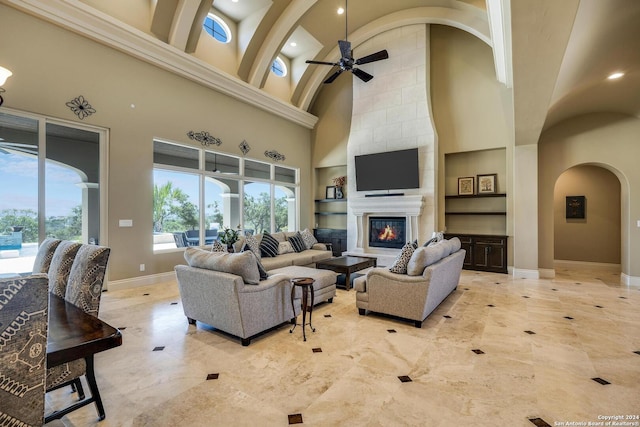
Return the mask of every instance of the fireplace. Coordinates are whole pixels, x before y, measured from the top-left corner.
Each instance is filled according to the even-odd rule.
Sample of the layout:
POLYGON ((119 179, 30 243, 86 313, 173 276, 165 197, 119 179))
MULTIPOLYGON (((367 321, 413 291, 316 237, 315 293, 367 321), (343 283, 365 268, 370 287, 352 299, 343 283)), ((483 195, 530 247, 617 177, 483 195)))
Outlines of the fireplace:
POLYGON ((371 247, 397 249, 401 249, 406 242, 406 217, 381 217, 371 216, 369 219, 369 240, 368 245, 371 247))

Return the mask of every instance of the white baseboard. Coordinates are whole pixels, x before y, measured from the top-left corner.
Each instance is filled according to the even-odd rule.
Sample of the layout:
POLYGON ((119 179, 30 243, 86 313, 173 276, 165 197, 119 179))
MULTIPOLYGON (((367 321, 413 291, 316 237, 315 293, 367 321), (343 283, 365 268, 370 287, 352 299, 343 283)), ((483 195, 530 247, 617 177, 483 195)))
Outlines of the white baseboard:
POLYGON ((113 291, 133 288, 169 282, 176 280, 175 271, 169 272, 126 279, 111 281, 108 282, 107 287, 108 290, 113 291))
POLYGON ((551 279, 555 278, 555 269, 548 269, 540 268, 538 269, 540 276, 540 278, 547 279, 551 279))
POLYGON ((607 263, 591 262, 577 261, 567 260, 554 260, 554 267, 557 269, 582 270, 588 269, 603 270, 615 272, 618 272, 622 269, 620 264, 607 263))
POLYGON ((628 274, 621 273, 621 280, 626 286, 639 287, 640 287, 640 277, 638 276, 632 276, 626 275, 628 274))
POLYGON ((533 279, 539 279, 540 275, 538 270, 526 269, 521 269, 513 267, 512 274, 514 278, 533 279))

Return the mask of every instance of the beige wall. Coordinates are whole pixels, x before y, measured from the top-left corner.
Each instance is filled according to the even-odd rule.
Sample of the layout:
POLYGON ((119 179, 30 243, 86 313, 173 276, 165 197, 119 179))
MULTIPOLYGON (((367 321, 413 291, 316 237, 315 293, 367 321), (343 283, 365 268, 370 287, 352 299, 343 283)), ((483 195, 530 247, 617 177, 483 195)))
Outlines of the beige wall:
POLYGON ((264 150, 276 149, 287 157, 283 165, 301 168, 301 228, 311 226, 313 196, 310 185, 310 130, 228 97, 45 22, 0 4, 0 47, 2 65, 12 70, 14 74, 5 86, 5 107, 75 121, 79 121, 64 103, 80 95, 84 96, 98 112, 82 122, 110 129, 108 211, 108 245, 113 249, 109 266, 110 281, 171 271, 175 264, 184 262, 182 252, 154 255, 152 249, 152 139, 157 137, 198 147, 186 135, 188 131, 207 131, 223 140, 220 151, 242 156, 238 145, 245 139, 252 147, 247 157, 265 161, 264 150), (118 228, 118 219, 133 219, 133 228, 118 228), (139 272, 139 263, 147 265, 145 273, 139 272))
POLYGON ((565 260, 620 264, 620 182, 614 174, 604 168, 586 165, 582 165, 568 169, 557 180, 554 193, 554 256, 556 260, 565 260), (586 200, 585 219, 572 219, 566 218, 566 196, 585 196, 586 200))
POLYGON ((640 228, 635 224, 640 218, 640 169, 637 161, 640 157, 640 145, 637 140, 640 133, 640 122, 638 118, 611 113, 601 113, 581 116, 561 123, 544 132, 540 139, 538 156, 539 160, 539 265, 543 268, 553 269, 554 256, 554 190, 557 180, 563 172, 576 165, 591 164, 605 168, 614 173, 620 182, 621 202, 621 258, 622 272, 628 276, 640 277, 640 265, 637 261, 640 257, 640 228))

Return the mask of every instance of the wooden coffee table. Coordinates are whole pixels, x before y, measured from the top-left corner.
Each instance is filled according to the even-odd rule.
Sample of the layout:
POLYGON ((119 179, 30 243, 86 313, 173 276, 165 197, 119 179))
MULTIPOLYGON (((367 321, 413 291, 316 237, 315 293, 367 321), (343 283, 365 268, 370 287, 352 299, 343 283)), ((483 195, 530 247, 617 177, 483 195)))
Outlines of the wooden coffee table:
POLYGON ((341 274, 345 274, 345 289, 349 290, 351 287, 350 277, 352 273, 371 267, 376 267, 377 263, 377 258, 346 256, 339 257, 316 262, 316 268, 330 270, 341 274))

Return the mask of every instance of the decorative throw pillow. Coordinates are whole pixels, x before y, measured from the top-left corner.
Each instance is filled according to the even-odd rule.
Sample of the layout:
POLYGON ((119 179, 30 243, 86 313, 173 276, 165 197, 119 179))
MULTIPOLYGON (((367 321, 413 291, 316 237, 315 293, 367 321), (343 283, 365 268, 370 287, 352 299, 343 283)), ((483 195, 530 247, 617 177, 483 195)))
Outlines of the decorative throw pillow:
POLYGON ((297 252, 301 252, 307 249, 305 243, 302 238, 300 234, 301 233, 296 233, 296 234, 288 239, 292 246, 296 253, 297 252))
POLYGON ((425 247, 429 246, 433 243, 435 243, 437 242, 437 238, 436 237, 432 237, 432 238, 426 241, 423 246, 425 247))
POLYGON ((401 252, 396 259, 393 265, 389 269, 389 271, 394 273, 401 274, 407 274, 407 267, 412 255, 415 250, 411 242, 407 242, 401 250, 401 252))
POLYGON ((451 243, 452 248, 451 249, 451 253, 457 252, 457 251, 461 249, 461 242, 459 238, 458 237, 454 237, 449 240, 451 243))
POLYGON ((257 239, 254 235, 250 234, 247 233, 245 237, 245 245, 256 257, 259 261, 261 258, 261 254, 260 245, 257 239))
POLYGON ((279 245, 278 252, 280 255, 288 253, 292 253, 295 252, 290 242, 286 241, 288 242, 280 242, 279 245))
POLYGON ((225 245, 224 245, 220 242, 216 240, 212 245, 211 250, 211 252, 227 252, 227 249, 225 245))
POLYGON ((318 243, 317 239, 314 236, 311 231, 307 228, 301 232, 300 235, 301 235, 307 249, 311 249, 312 248, 314 244, 318 243))
POLYGON ((259 274, 259 279, 260 281, 265 280, 268 278, 268 274, 265 269, 260 260, 250 248, 245 244, 245 245, 242 250, 242 252, 248 251, 249 252, 253 255, 256 261, 257 266, 259 274))
POLYGON ((205 251, 199 248, 189 247, 184 251, 184 258, 191 267, 201 268, 228 273, 240 276, 246 284, 258 284, 260 278, 255 256, 249 251, 237 253, 222 253, 205 251))
POLYGON ((268 233, 265 232, 262 238, 260 245, 261 257, 276 257, 278 254, 278 250, 279 242, 272 236, 268 233))

